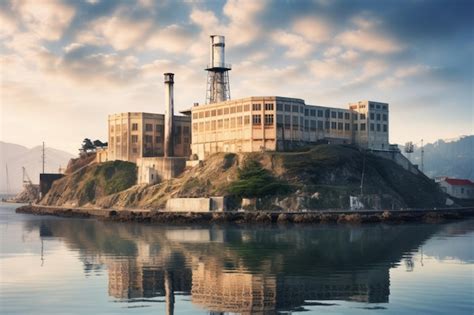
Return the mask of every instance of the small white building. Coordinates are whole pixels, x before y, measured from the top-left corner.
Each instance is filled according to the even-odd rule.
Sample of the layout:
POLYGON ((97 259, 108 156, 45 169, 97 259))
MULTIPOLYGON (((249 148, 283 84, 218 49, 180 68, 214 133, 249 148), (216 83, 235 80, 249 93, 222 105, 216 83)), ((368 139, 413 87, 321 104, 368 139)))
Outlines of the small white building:
POLYGON ((443 191, 449 195, 455 198, 462 199, 474 199, 474 183, 467 179, 458 179, 445 177, 438 179, 438 183, 443 191))

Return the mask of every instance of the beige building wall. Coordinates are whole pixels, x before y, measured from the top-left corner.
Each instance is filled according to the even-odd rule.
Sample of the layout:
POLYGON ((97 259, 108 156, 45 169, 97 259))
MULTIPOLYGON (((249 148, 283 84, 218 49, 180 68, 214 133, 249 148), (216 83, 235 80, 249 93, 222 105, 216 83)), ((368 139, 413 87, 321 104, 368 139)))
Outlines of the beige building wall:
MULTIPOLYGON (((109 115, 108 122, 108 160, 122 160, 136 163, 137 159, 143 157, 150 157, 163 156, 164 140, 164 115, 138 112, 128 112, 109 115)), ((176 157, 187 157, 191 154, 190 150, 191 134, 191 118, 187 116, 174 116, 174 126, 175 131, 174 140, 174 152, 176 157)))
POLYGON ((267 97, 252 97, 192 107, 192 152, 197 155, 199 159, 204 159, 210 154, 218 152, 252 152, 266 150, 285 150, 304 143, 315 143, 322 140, 332 143, 352 143, 368 149, 381 150, 389 150, 388 135, 388 104, 369 101, 362 101, 354 104, 350 104, 348 109, 335 108, 311 105, 306 105, 303 99, 271 96, 267 97))

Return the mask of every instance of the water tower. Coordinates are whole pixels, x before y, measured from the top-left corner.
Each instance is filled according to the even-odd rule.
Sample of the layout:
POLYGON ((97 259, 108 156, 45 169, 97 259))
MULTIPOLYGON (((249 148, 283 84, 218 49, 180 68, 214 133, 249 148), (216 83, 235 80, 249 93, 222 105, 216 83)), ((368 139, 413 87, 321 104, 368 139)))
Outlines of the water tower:
POLYGON ((210 35, 210 62, 205 70, 208 71, 207 89, 206 96, 206 103, 208 104, 226 101, 230 99, 230 88, 228 71, 232 69, 230 64, 225 64, 225 37, 220 35, 210 35))

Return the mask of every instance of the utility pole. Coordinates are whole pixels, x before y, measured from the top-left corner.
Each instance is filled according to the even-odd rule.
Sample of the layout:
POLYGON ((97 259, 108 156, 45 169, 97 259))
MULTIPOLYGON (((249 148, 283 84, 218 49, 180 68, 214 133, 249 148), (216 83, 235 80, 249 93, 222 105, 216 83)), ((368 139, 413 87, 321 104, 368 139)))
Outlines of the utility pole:
POLYGON ((366 155, 365 152, 362 152, 363 156, 363 165, 361 177, 360 190, 360 197, 364 196, 363 195, 363 189, 364 179, 365 171, 366 157, 365 159, 366 155))
POLYGON ((10 192, 9 177, 8 169, 8 165, 6 163, 6 190, 7 196, 8 196, 10 192))
POLYGON ((424 172, 424 152, 423 139, 421 139, 421 170, 423 174, 424 172))
POLYGON ((45 144, 43 140, 42 151, 42 172, 44 175, 45 171, 45 144))

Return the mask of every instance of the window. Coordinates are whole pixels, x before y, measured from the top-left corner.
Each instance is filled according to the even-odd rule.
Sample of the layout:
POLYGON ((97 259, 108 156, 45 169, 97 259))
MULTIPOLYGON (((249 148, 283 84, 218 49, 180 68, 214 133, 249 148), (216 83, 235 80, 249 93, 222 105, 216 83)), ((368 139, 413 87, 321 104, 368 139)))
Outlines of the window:
POLYGON ((237 106, 236 111, 238 113, 242 112, 242 105, 238 105, 240 106, 237 106))
POLYGON ((156 136, 155 139, 155 143, 160 144, 161 144, 162 140, 162 137, 160 136, 156 136))
POLYGON ((236 120, 233 116, 230 120, 230 128, 235 128, 236 124, 236 120))
POLYGON ((205 122, 205 131, 209 131, 210 129, 210 121, 206 121, 208 122, 205 122))
POLYGON ((199 125, 199 131, 201 132, 205 131, 204 128, 204 122, 200 122, 199 125))
POLYGON ((382 108, 383 110, 387 110, 387 106, 385 105, 383 105, 382 108))
POLYGON ((321 110, 317 110, 317 116, 319 117, 323 117, 323 111, 321 110))
POLYGON ((350 124, 349 123, 345 123, 345 130, 350 130, 350 124))
POLYGON ((376 120, 379 121, 381 120, 381 116, 378 112, 376 115, 376 120))
POLYGON ((163 133, 164 129, 164 126, 162 125, 156 125, 155 128, 156 132, 161 133, 163 133))
POLYGON ((336 118, 337 116, 337 112, 333 111, 331 111, 331 118, 336 118))
POLYGON ((287 112, 291 112, 291 105, 287 104, 285 104, 285 111, 287 112))
POLYGON ((216 122, 217 121, 213 120, 211 122, 211 130, 215 130, 216 128, 216 122))
POLYGON ((369 105, 371 110, 372 109, 374 108, 374 104, 371 104, 369 105))
POLYGON ((328 118, 330 117, 330 111, 331 110, 327 109, 325 111, 325 117, 328 118))
POLYGON ((198 123, 193 123, 193 132, 198 132, 198 123))
POLYGON ((277 119, 276 117, 277 121, 276 119, 277 126, 281 126, 281 125, 283 122, 283 116, 281 114, 277 114, 277 119))
POLYGON ((216 116, 216 110, 212 110, 211 112, 211 116, 214 117, 216 116))
POLYGON ((374 131, 375 129, 375 127, 373 123, 371 123, 370 126, 370 131, 374 131))
POLYGON ((323 121, 317 121, 318 130, 323 130, 323 121))
POLYGON ((113 132, 114 132, 114 128, 113 124, 110 128, 110 131, 113 132))
POLYGON ((260 111, 261 109, 261 104, 252 104, 252 110, 255 111, 260 111))
POLYGON ((183 133, 186 135, 188 135, 190 130, 189 126, 184 126, 183 129, 183 133))
POLYGON ((383 132, 387 132, 388 130, 388 128, 386 124, 384 124, 383 127, 383 132))
POLYGON ((277 103, 277 111, 283 111, 283 105, 281 103, 277 103))
POLYGON ((362 131, 366 131, 366 123, 362 123, 361 125, 360 123, 360 130, 362 131))
POLYGON ((131 138, 131 142, 134 143, 138 143, 138 136, 136 135, 132 135, 131 138))
POLYGON ((132 148, 132 152, 134 153, 138 153, 138 152, 137 148, 132 148))
POLYGON ((364 114, 360 114, 360 120, 365 120, 366 119, 366 115, 364 114))
POLYGON ((299 125, 299 121, 298 116, 294 116, 292 117, 292 121, 293 127, 294 127, 299 125))
POLYGON ((249 125, 250 123, 250 116, 246 115, 248 116, 244 116, 244 125, 249 125))
POLYGON ((326 121, 325 124, 325 129, 328 130, 329 130, 330 126, 330 125, 329 121, 326 121))
POLYGON ((353 126, 353 130, 356 131, 358 130, 358 124, 354 124, 353 126))
POLYGON ((242 109, 246 112, 250 111, 250 106, 251 105, 248 104, 244 105, 244 109, 242 109))
POLYGON ((380 132, 381 130, 381 125, 379 124, 376 125, 377 132, 380 132))
POLYGON ((376 109, 380 109, 380 105, 378 103, 376 106, 376 109))
POLYGON ((192 116, 193 119, 198 119, 198 113, 193 113, 192 116))
POLYGON ((217 111, 217 115, 220 116, 223 114, 223 110, 222 109, 218 109, 217 111))
POLYGON ((233 114, 236 112, 236 107, 232 106, 231 108, 230 106, 230 113, 233 114))
POLYGON ((273 110, 274 106, 273 108, 273 103, 266 103, 265 106, 265 110, 269 110, 269 111, 273 110))
POLYGON ((300 113, 304 114, 305 110, 303 106, 301 106, 300 109, 300 113))
POLYGON ((311 120, 310 123, 310 127, 311 131, 315 131, 316 129, 316 122, 315 120, 311 120))
POLYGON ((217 122, 217 127, 218 129, 222 129, 223 127, 223 120, 221 119, 220 118, 217 122))
MULTIPOLYGON (((175 130, 174 139, 175 137, 176 143, 177 145, 181 144, 182 127, 181 126, 177 126, 175 130)), ((215 121, 213 121, 214 123, 215 125, 215 121)))
POLYGON ((343 119, 343 112, 338 112, 338 119, 343 119))
POLYGON ((299 108, 298 105, 293 105, 292 108, 292 112, 298 113, 299 112, 299 108))
POLYGON ((291 116, 287 115, 285 115, 284 119, 285 117, 284 123, 285 121, 285 128, 288 129, 290 128, 291 124, 291 116))
POLYGON ((338 130, 343 130, 343 123, 338 123, 338 130))
POLYGON ((305 131, 309 131, 309 120, 304 120, 304 129, 305 131))
POLYGON ((205 117, 210 117, 210 111, 205 111, 205 117))
POLYGON ((274 118, 273 114, 265 114, 264 119, 266 120, 264 121, 265 125, 273 125, 274 118))
POLYGON ((228 115, 229 113, 229 108, 227 107, 225 108, 224 109, 224 115, 228 115))
POLYGON ((383 114, 383 121, 387 121, 387 114, 383 114))
POLYGON ((149 132, 153 131, 153 129, 152 124, 146 124, 145 127, 145 131, 149 132))
POLYGON ((200 119, 204 118, 204 112, 199 112, 199 117, 200 119))
POLYGON ((375 118, 374 117, 374 113, 370 113, 370 120, 374 120, 375 118))
POLYGON ((337 127, 337 126, 336 122, 331 122, 331 129, 336 129, 337 127))
POLYGON ((253 125, 261 125, 261 115, 252 115, 252 121, 253 125))
POLYGON ((353 115, 352 113, 353 119, 353 120, 357 120, 358 118, 358 114, 354 113, 353 115))
POLYGON ((316 110, 315 109, 311 109, 310 112, 310 116, 315 117, 316 115, 316 110))
POLYGON ((305 109, 304 112, 305 116, 309 116, 309 109, 305 109))
POLYGON ((133 123, 132 126, 132 131, 137 131, 138 129, 138 123, 133 123))
POLYGON ((237 126, 242 126, 243 119, 242 116, 238 116, 240 117, 237 117, 236 122, 237 126))
POLYGON ((145 135, 145 143, 150 144, 152 143, 153 139, 154 138, 150 135, 145 135))
POLYGON ((349 120, 350 118, 350 113, 344 113, 344 119, 349 120))

